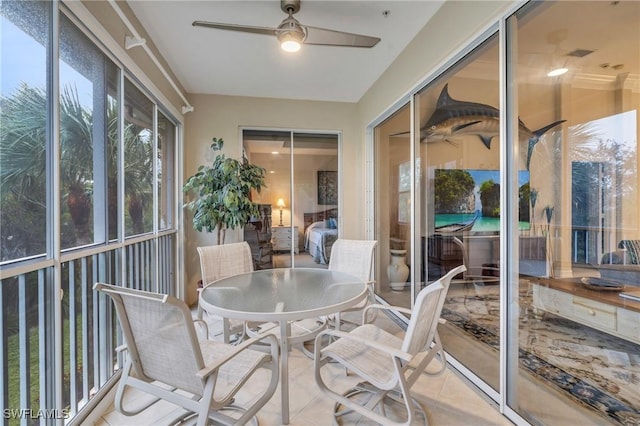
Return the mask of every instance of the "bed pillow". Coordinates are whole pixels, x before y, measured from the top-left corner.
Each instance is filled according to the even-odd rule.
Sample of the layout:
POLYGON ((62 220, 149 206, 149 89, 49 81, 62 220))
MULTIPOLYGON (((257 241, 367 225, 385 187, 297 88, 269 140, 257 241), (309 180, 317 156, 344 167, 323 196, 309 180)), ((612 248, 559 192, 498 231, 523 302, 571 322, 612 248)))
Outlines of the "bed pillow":
POLYGON ((324 227, 324 221, 316 221, 318 222, 314 222, 307 227, 307 230, 314 229, 312 228, 319 227, 324 227))
POLYGON ((325 222, 325 227, 328 229, 336 229, 337 227, 337 222, 335 218, 328 218, 325 222))

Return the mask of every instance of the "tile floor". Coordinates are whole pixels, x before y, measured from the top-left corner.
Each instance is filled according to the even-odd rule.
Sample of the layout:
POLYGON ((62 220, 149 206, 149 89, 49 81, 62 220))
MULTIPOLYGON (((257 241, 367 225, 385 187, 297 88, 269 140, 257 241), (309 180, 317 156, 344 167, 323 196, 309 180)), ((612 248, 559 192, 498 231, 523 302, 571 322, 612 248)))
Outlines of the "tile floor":
MULTIPOLYGON (((422 376, 414 386, 414 397, 425 407, 429 424, 433 426, 446 425, 509 425, 513 424, 500 414, 496 405, 478 392, 463 378, 449 368, 443 375, 436 377, 422 376)), ((290 425, 320 426, 329 425, 333 422, 333 403, 321 394, 315 383, 313 375, 313 361, 303 354, 299 348, 294 347, 289 356, 290 400, 290 425)), ((102 415, 100 420, 94 424, 100 426, 127 425, 169 425, 176 424, 175 419, 185 412, 181 409, 167 402, 159 402, 135 417, 128 417, 121 414, 111 405, 102 415)), ((280 410, 281 399, 279 388, 270 400, 258 414, 258 420, 261 425, 282 425, 280 410)), ((338 387, 346 390, 355 384, 357 380, 354 376, 346 376, 343 368, 337 365, 330 364, 327 371, 338 387)), ((402 332, 397 325, 382 314, 377 320, 383 327, 396 333, 402 332)), ((241 391, 237 399, 240 406, 253 398, 252 392, 258 384, 252 384, 247 391, 241 391)), ((126 404, 142 404, 144 399, 141 395, 127 394, 126 404)), ((216 334, 220 331, 219 321, 209 318, 211 334, 216 334)), ((367 425, 372 422, 350 418, 345 424, 367 425)))

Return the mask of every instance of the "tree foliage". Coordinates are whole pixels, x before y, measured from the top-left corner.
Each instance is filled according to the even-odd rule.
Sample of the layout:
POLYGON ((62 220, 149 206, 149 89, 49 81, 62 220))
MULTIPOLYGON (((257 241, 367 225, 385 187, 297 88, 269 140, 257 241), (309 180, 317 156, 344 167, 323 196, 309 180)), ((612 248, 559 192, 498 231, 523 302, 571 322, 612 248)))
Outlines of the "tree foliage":
MULTIPOLYGON (((193 228, 199 231, 205 230, 210 233, 217 229, 219 243, 224 243, 226 229, 233 229, 244 226, 252 216, 259 216, 259 205, 251 201, 251 189, 259 193, 264 185, 265 169, 250 163, 244 156, 241 160, 226 158, 224 154, 217 154, 211 166, 200 166, 196 174, 188 178, 183 188, 184 193, 194 192, 198 197, 184 205, 194 213, 193 220, 193 228)), ((224 143, 222 139, 214 138, 211 149, 217 152, 221 150, 224 143)))
MULTIPOLYGON (((0 98, 0 197, 1 260, 6 260, 44 253, 47 218, 47 190, 53 187, 47 172, 47 148, 52 136, 47 134, 47 94, 44 89, 31 87, 23 83, 11 95, 0 98)), ((94 135, 93 112, 81 103, 75 87, 62 87, 60 98, 59 140, 60 144, 59 182, 61 201, 61 247, 71 247, 92 242, 91 214, 94 206, 94 135)), ((143 219, 152 220, 153 178, 153 142, 135 124, 125 123, 123 138, 124 144, 125 170, 124 175, 126 200, 132 223, 126 223, 127 229, 133 228, 133 233, 142 233, 143 219)), ((106 165, 108 183, 110 238, 116 238, 117 202, 118 165, 118 103, 109 98, 106 113, 106 156, 99 157, 106 165)))
POLYGON ((470 173, 464 170, 455 169, 453 170, 440 171, 435 174, 435 182, 434 186, 435 190, 434 198, 435 204, 435 211, 442 213, 457 213, 466 202, 473 194, 475 183, 470 173))

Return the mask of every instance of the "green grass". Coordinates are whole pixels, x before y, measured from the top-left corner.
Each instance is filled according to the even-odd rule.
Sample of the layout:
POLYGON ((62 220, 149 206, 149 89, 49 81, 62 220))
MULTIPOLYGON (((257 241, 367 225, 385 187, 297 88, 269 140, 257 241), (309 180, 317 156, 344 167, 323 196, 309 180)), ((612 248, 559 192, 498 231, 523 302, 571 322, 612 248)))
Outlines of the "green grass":
MULTIPOLYGON (((54 369, 54 364, 53 360, 39 360, 39 327, 33 327, 29 329, 30 361, 30 406, 26 407, 21 406, 20 401, 20 368, 19 335, 15 334, 8 337, 8 385, 9 399, 7 408, 12 409, 30 409, 34 412, 40 408, 40 363, 43 361, 47 363, 47 369, 54 369)), ((70 354, 69 347, 70 343, 69 328, 69 320, 63 320, 63 365, 64 375, 63 380, 65 384, 64 391, 68 391, 68 386, 70 375, 70 354)), ((81 334, 77 332, 76 352, 81 355, 82 343, 81 334)), ((8 425, 19 425, 19 419, 10 419, 8 425)), ((77 330, 80 330, 82 317, 79 315, 76 320, 77 324, 77 330)), ((77 366, 78 370, 82 370, 82 358, 79 357, 77 366)))

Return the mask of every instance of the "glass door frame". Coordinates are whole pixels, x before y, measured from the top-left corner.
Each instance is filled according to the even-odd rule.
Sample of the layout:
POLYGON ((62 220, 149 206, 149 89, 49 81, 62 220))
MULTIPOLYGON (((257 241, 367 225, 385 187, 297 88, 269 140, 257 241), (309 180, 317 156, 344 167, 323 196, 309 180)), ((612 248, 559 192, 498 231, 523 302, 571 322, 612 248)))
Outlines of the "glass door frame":
MULTIPOLYGON (((338 239, 342 234, 342 213, 341 209, 343 198, 342 184, 343 174, 343 157, 342 153, 343 145, 342 131, 338 130, 322 130, 287 128, 251 126, 240 126, 238 136, 239 143, 238 146, 240 156, 244 155, 244 131, 284 132, 289 133, 289 141, 290 145, 289 152, 289 193, 291 217, 290 224, 292 239, 293 240, 295 234, 294 229, 293 212, 296 205, 294 186, 295 184, 294 171, 295 139, 296 135, 315 135, 319 134, 334 135, 337 137, 337 165, 338 177, 337 186, 338 230, 338 239)), ((295 268, 295 247, 292 241, 290 252, 291 260, 291 267, 295 268)), ((275 222, 272 218, 272 228, 275 222)), ((273 209, 272 216, 276 213, 273 209)), ((302 234, 303 228, 299 228, 302 234)))
MULTIPOLYGON (((528 424, 507 402, 514 403, 513 398, 517 393, 514 387, 517 382, 517 330, 510 326, 510 318, 517 313, 517 304, 512 307, 510 302, 512 295, 508 290, 510 280, 518 278, 518 205, 517 186, 511 183, 517 181, 517 168, 513 166, 518 153, 512 147, 506 148, 508 135, 510 140, 517 140, 518 120, 514 107, 515 95, 510 86, 506 68, 507 59, 506 20, 510 16, 526 2, 522 2, 505 10, 501 17, 481 31, 462 48, 454 52, 438 66, 423 80, 367 125, 365 132, 365 141, 367 184, 366 197, 368 220, 367 236, 372 239, 375 234, 375 199, 374 195, 375 157, 375 128, 381 124, 409 102, 411 110, 411 196, 411 233, 410 243, 413 265, 423 265, 419 236, 422 228, 426 224, 417 220, 421 215, 420 201, 421 183, 416 177, 416 161, 420 154, 420 129, 415 116, 416 98, 420 91, 433 82, 453 66, 496 33, 499 41, 499 74, 500 103, 506 107, 500 109, 500 178, 502 182, 500 208, 508 213, 501 222, 501 242, 500 255, 503 263, 500 281, 500 328, 506 332, 500 333, 500 357, 499 361, 500 383, 499 389, 495 390, 466 367, 451 356, 446 359, 449 363, 489 397, 499 404, 500 411, 517 424, 528 424), (508 347, 509 342, 514 342, 516 359, 515 364, 510 362, 514 349, 508 347)), ((416 268, 411 268, 411 306, 413 306, 419 288, 420 275, 416 268)), ((376 299, 382 303, 388 303, 377 294, 376 299)), ((408 324, 408 318, 400 317, 400 321, 408 324)))

